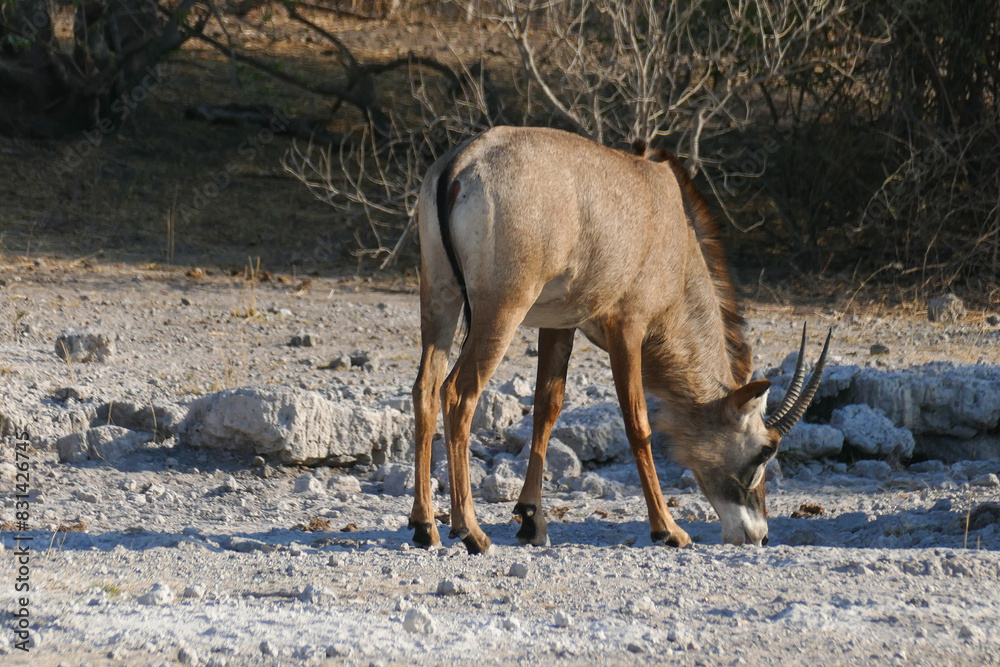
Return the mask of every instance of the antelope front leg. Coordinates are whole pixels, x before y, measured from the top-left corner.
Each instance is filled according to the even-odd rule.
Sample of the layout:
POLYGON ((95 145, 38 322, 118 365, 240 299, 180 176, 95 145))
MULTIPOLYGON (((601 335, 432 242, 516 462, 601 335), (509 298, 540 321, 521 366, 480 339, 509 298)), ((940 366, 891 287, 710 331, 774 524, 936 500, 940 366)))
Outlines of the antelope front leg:
POLYGON ((651 434, 642 384, 641 369, 641 347, 644 330, 633 323, 623 322, 606 322, 604 328, 610 356, 613 376, 623 415, 626 433, 636 464, 648 511, 652 541, 679 547, 690 545, 691 541, 687 533, 675 523, 668 509, 659 484, 651 451, 651 434))
POLYGON ((538 346, 539 352, 533 411, 533 423, 532 446, 525 481, 513 512, 521 517, 521 526, 517 533, 517 538, 521 544, 548 545, 547 525, 542 508, 542 485, 546 452, 552 428, 562 408, 565 389, 565 382, 575 329, 564 330, 540 329, 538 346))
POLYGON ((661 542, 669 546, 682 547, 691 544, 691 540, 687 533, 677 525, 668 509, 661 490, 651 453, 650 436, 646 435, 643 441, 637 447, 629 437, 633 455, 636 463, 648 510, 652 542, 661 542))

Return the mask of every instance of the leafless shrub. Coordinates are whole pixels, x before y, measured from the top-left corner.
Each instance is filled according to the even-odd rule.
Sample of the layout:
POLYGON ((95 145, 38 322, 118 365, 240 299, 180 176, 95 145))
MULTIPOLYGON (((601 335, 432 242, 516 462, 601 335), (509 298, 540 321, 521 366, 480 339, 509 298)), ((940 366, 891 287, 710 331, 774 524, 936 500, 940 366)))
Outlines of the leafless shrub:
POLYGON ((981 292, 1000 278, 1000 87, 1000 5, 981 1, 956 6, 942 1, 906 1, 878 3, 891 19, 893 42, 881 51, 884 67, 876 74, 886 94, 877 126, 886 139, 880 155, 863 157, 882 166, 881 178, 861 205, 856 240, 868 244, 874 238, 891 242, 894 255, 905 265, 903 272, 919 277, 919 286, 946 287, 959 281, 981 292))
MULTIPOLYGON (((856 267, 888 277, 919 276, 924 284, 1000 278, 1000 157, 1000 69, 1000 5, 979 2, 956 8, 943 0, 694 0, 684 3, 641 0, 454 0, 422 7, 440 20, 469 20, 506 34, 522 68, 507 82, 506 117, 519 123, 559 126, 618 147, 638 139, 675 151, 714 193, 737 238, 736 253, 760 258, 780 252, 782 263, 818 272, 856 267)), ((421 83, 413 86, 420 114, 395 114, 384 137, 365 129, 338 150, 298 146, 285 164, 325 201, 367 213, 374 243, 364 246, 371 255, 389 256, 390 240, 399 236, 400 221, 411 215, 420 175, 446 147, 496 122, 498 104, 479 104, 474 115, 462 112, 468 94, 420 97, 421 83)))
POLYGON ((995 130, 979 124, 954 135, 936 134, 902 146, 906 153, 894 170, 888 175, 864 208, 855 232, 859 241, 881 238, 893 242, 892 253, 903 260, 904 274, 917 274, 924 285, 935 283, 946 286, 957 282, 988 283, 1000 275, 1000 138, 995 130))
MULTIPOLYGON (((623 146, 637 139, 665 143, 689 160, 692 171, 704 173, 713 189, 730 175, 730 162, 741 155, 739 136, 748 129, 761 104, 757 88, 821 66, 848 78, 860 51, 876 41, 860 34, 845 20, 847 0, 801 0, 779 3, 751 0, 730 3, 708 0, 685 3, 662 3, 651 0, 576 0, 567 3, 544 0, 480 0, 448 3, 485 24, 505 30, 519 54, 525 76, 514 81, 522 93, 515 104, 523 124, 558 124, 607 144, 623 146)), ((362 141, 351 141, 337 149, 295 148, 285 166, 323 200, 337 206, 360 206, 368 213, 377 244, 366 251, 377 255, 388 252, 382 241, 393 225, 382 217, 393 211, 410 216, 420 175, 445 144, 438 143, 442 135, 453 143, 486 127, 498 116, 484 86, 466 87, 463 95, 454 96, 455 106, 445 109, 419 93, 426 89, 418 81, 413 90, 422 108, 418 120, 394 116, 391 138, 384 140, 364 129, 362 141), (471 101, 475 113, 470 115, 461 108, 471 101)), ((758 174, 736 170, 734 177, 751 178, 758 174)))
POLYGON ((284 168, 303 183, 318 199, 344 212, 362 210, 369 222, 370 237, 357 239, 359 246, 358 254, 381 259, 383 268, 397 257, 411 230, 422 177, 428 167, 452 146, 490 127, 501 113, 495 106, 488 77, 480 66, 467 68, 455 78, 459 84, 457 89, 438 76, 430 75, 418 65, 410 69, 412 108, 391 114, 389 131, 369 125, 359 128, 336 146, 294 143, 283 159, 284 168), (400 220, 408 221, 400 233, 400 220))
POLYGON ((554 3, 541 0, 496 0, 492 19, 504 25, 517 45, 532 84, 540 90, 541 101, 553 111, 556 120, 603 143, 623 145, 637 139, 665 144, 686 158, 693 173, 701 171, 725 204, 716 181, 723 180, 745 134, 766 109, 761 90, 786 86, 791 77, 821 69, 849 81, 856 65, 881 37, 864 34, 851 23, 849 0, 793 0, 784 2, 695 0, 689 3, 663 3, 652 0, 577 0, 571 3, 554 3))

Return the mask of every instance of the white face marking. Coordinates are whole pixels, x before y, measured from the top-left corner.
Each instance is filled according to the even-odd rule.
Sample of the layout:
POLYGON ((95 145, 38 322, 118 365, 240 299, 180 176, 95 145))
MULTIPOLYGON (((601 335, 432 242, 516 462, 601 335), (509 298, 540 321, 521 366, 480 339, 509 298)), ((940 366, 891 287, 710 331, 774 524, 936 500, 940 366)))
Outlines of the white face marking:
POLYGON ((739 545, 745 544, 748 540, 756 546, 761 546, 762 540, 767 534, 767 522, 763 516, 751 513, 747 507, 722 500, 718 500, 712 503, 719 515, 722 525, 722 538, 724 543, 739 545))
POLYGON ((742 545, 748 543, 760 546, 768 536, 767 520, 759 494, 766 472, 766 465, 775 451, 776 441, 768 431, 761 416, 764 402, 762 397, 744 404, 748 411, 736 422, 730 421, 714 435, 712 446, 718 451, 724 452, 723 461, 708 466, 695 459, 689 467, 694 471, 702 490, 715 509, 722 523, 722 538, 725 543, 742 545))

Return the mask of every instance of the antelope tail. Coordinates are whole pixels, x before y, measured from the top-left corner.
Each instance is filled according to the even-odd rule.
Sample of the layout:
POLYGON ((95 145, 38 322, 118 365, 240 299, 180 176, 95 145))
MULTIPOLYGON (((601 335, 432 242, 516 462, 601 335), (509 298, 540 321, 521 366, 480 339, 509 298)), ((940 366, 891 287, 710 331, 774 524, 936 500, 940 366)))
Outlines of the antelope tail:
POLYGON ((450 227, 450 214, 453 208, 460 189, 460 183, 454 180, 453 161, 446 164, 437 181, 436 194, 436 206, 443 248, 459 287, 463 301, 463 312, 467 337, 469 328, 471 324, 471 305, 469 300, 465 280, 455 250, 450 227))

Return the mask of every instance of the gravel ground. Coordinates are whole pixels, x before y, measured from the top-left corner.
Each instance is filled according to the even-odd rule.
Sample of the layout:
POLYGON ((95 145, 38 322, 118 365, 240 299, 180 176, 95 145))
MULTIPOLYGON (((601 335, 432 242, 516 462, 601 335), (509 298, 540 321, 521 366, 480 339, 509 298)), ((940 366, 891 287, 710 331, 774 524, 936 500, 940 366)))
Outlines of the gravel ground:
MULTIPOLYGON (((552 547, 518 547, 509 503, 476 502, 480 522, 496 545, 491 555, 468 557, 460 541, 427 551, 409 547, 409 497, 383 495, 374 467, 300 469, 254 460, 252 453, 191 450, 165 441, 114 462, 59 463, 52 448, 31 448, 30 531, 31 652, 15 649, 16 515, 13 439, 3 447, 1 597, 5 617, 0 662, 37 665, 258 664, 408 664, 545 662, 731 664, 996 664, 1000 658, 1000 519, 980 509, 1000 500, 1000 488, 969 483, 1000 472, 1000 461, 926 462, 871 476, 845 461, 789 462, 769 484, 770 547, 721 546, 717 518, 701 492, 684 484, 680 468, 659 459, 660 476, 679 523, 696 541, 690 549, 676 550, 650 544, 643 500, 631 463, 588 467, 607 487, 599 494, 549 485, 545 498, 552 547), (319 481, 296 493, 297 480, 307 473, 319 481), (820 508, 792 518, 804 504, 820 508)), ((276 279, 250 288, 238 279, 162 268, 18 262, 0 269, 0 413, 39 415, 39 429, 71 431, 72 411, 55 390, 72 386, 85 401, 171 402, 180 405, 223 387, 274 383, 311 389, 340 400, 407 396, 419 354, 417 301, 413 285, 325 279, 276 279), (61 330, 95 328, 119 335, 117 355, 105 363, 65 363, 53 351, 61 330), (371 363, 352 370, 325 370, 331 359, 363 351, 371 363), (289 347, 291 337, 306 332, 319 339, 313 347, 289 347)), ((1000 364, 997 330, 975 311, 955 325, 930 324, 916 305, 846 316, 838 309, 749 304, 749 337, 759 369, 775 367, 795 348, 803 319, 810 324, 812 357, 827 327, 837 324, 834 353, 843 363, 902 368, 933 362, 1000 364)), ((612 387, 607 357, 579 336, 570 372, 571 391, 612 387)), ((522 331, 495 381, 533 376, 533 331, 522 331)))

